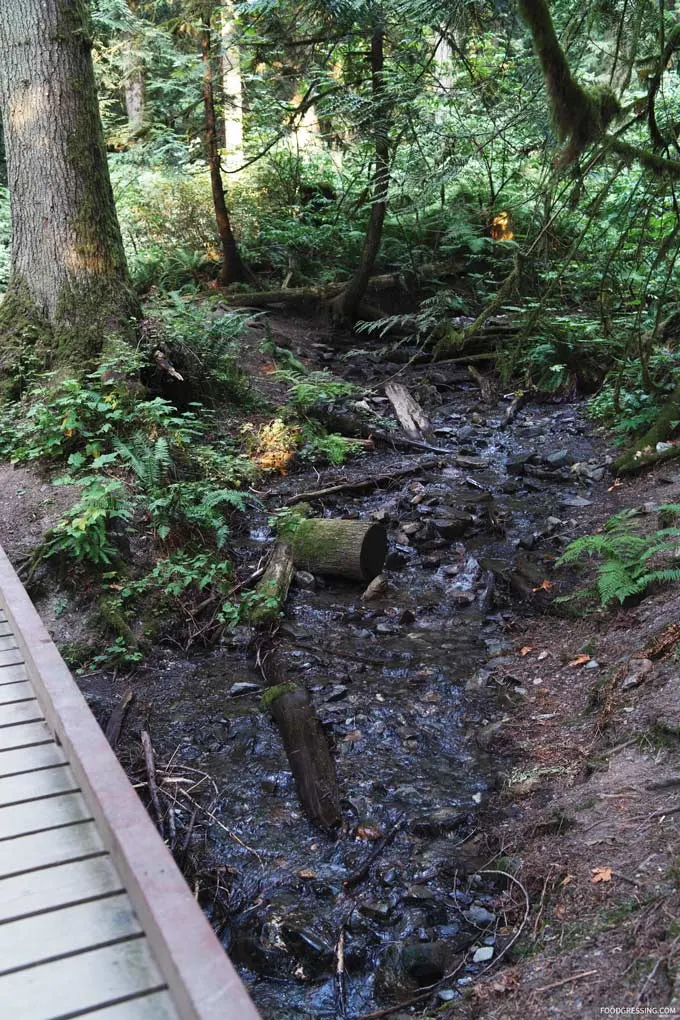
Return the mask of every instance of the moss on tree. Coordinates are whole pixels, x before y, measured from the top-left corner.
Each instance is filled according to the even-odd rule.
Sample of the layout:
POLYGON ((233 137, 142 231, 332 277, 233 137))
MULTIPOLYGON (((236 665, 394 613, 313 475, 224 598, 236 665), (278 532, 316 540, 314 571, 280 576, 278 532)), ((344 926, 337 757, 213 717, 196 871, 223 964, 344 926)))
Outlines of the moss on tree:
POLYGON ((577 82, 573 76, 565 54, 561 47, 556 34, 547 0, 520 0, 519 6, 521 14, 530 29, 535 49, 540 62, 549 99, 555 128, 559 138, 567 144, 560 160, 561 165, 566 165, 576 159, 587 145, 600 139, 610 123, 620 112, 620 104, 611 89, 601 86, 586 88, 577 82))

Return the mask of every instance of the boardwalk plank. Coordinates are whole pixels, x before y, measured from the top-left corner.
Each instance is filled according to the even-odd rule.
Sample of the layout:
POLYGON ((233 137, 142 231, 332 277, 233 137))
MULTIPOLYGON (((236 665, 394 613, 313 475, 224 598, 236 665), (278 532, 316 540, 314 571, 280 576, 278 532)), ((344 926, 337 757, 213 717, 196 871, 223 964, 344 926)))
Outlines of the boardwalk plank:
POLYGON ((12 1016, 24 1020, 45 1020, 95 1008, 136 993, 159 989, 164 983, 145 939, 133 939, 130 941, 84 953, 0 977, 0 1001, 12 1004, 12 1016))
POLYGON ((180 1020, 179 1014, 176 1010, 167 991, 160 991, 103 1009, 89 1012, 85 1015, 84 1020, 180 1020))
POLYGON ((11 684, 21 681, 26 681, 29 679, 25 664, 21 663, 11 664, 2 664, 0 661, 0 685, 11 684))
MULTIPOLYGON (((106 894, 123 891, 121 880, 108 856, 104 856, 55 866, 0 880, 0 922, 12 921, 32 914, 97 898, 106 894)), ((0 1003, 4 998, 0 990, 0 1003)))
POLYGON ((126 893, 35 916, 0 926, 0 975, 61 956, 87 950, 141 933, 142 929, 126 893))
POLYGON ((53 766, 65 762, 65 756, 61 747, 54 742, 41 744, 12 750, 5 750, 0 753, 0 777, 12 775, 18 773, 53 766))
MULTIPOLYGON (((34 771, 8 777, 0 778, 0 808, 9 805, 78 790, 78 785, 71 771, 67 766, 60 765, 53 768, 34 771)), ((3 825, 0 819, 0 839, 3 835, 3 825)))
POLYGON ((11 703, 35 697, 35 692, 33 687, 28 680, 23 682, 17 682, 0 686, 0 705, 11 703))
POLYGON ((9 634, 0 635, 0 651, 4 651, 13 650, 18 648, 18 644, 15 637, 11 631, 9 634))
POLYGON ((86 822, 32 834, 0 842, 0 879, 37 869, 43 868, 84 858, 104 851, 104 844, 95 822, 86 822))
POLYGON ((3 616, 0 620, 0 635, 3 636, 12 635, 12 630, 10 625, 3 616))
POLYGON ((22 723, 28 723, 38 721, 44 718, 42 711, 36 699, 30 701, 17 702, 0 706, 0 727, 12 726, 22 723))
POLYGON ((0 841, 19 836, 91 819, 93 814, 81 792, 72 792, 32 801, 0 807, 0 841))
POLYGON ((0 751, 35 744, 53 739, 50 731, 44 722, 34 722, 23 725, 0 728, 0 751))
POLYGON ((12 648, 8 650, 0 650, 0 666, 6 666, 23 663, 23 656, 21 652, 18 648, 12 648))

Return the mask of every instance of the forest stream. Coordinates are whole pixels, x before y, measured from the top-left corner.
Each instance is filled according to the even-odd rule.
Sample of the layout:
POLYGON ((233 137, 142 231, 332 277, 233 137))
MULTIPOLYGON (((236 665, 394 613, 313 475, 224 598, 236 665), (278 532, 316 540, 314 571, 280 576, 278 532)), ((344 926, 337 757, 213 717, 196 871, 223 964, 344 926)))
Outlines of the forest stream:
MULTIPOLYGON (((164 649, 135 678, 136 715, 149 727, 161 777, 190 793, 177 801, 172 826, 180 859, 191 857, 188 872, 265 1017, 358 1017, 452 975, 439 986, 440 1001, 454 1000, 510 941, 519 905, 507 880, 487 872, 499 867, 484 856, 475 816, 498 780, 504 749, 495 729, 500 697, 522 698, 502 672, 517 615, 544 610, 542 585, 595 484, 603 484, 602 452, 590 434, 582 404, 560 402, 529 405, 504 425, 510 397, 485 406, 475 385, 458 365, 428 370, 427 391, 440 402, 426 407, 432 421, 431 445, 445 453, 374 451, 348 467, 286 477, 272 487, 239 543, 240 568, 252 570, 273 540, 266 514, 293 493, 412 466, 411 472, 378 489, 324 498, 326 515, 383 521, 390 535, 384 591, 364 602, 362 584, 298 575, 274 640, 288 676, 307 687, 332 744, 341 789, 344 826, 337 839, 315 830, 302 813, 279 734, 260 704, 263 683, 249 627, 226 633, 218 650, 184 655, 164 649)), ((82 681, 100 720, 104 723, 128 681, 103 673, 82 681)), ((136 744, 120 753, 133 775, 139 755, 136 744)), ((404 376, 417 394, 423 374, 415 368, 404 376)))

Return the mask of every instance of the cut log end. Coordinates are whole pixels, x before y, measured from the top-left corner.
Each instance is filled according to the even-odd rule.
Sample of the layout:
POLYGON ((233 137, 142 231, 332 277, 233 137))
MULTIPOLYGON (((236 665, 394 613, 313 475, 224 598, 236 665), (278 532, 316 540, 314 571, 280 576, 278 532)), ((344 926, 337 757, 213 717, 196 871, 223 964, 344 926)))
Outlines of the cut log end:
POLYGON ((382 525, 372 522, 367 522, 317 518, 303 521, 296 531, 293 547, 293 554, 296 568, 314 573, 328 574, 361 581, 370 581, 382 571, 387 552, 387 535, 382 525))

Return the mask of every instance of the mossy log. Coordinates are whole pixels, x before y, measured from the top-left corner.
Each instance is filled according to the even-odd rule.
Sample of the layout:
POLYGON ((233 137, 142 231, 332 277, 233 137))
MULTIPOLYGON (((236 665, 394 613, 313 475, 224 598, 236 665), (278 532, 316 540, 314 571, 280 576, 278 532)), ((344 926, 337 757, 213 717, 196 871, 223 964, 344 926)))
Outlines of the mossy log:
POLYGON ((298 527, 293 542, 293 557, 296 568, 314 573, 328 574, 361 581, 370 581, 382 571, 387 551, 387 538, 385 530, 381 525, 371 522, 320 518, 304 520, 298 527))
POLYGON ((612 462, 611 469, 615 474, 634 474, 675 455, 674 451, 656 452, 657 443, 666 441, 672 434, 680 417, 680 384, 678 384, 667 402, 663 407, 646 433, 629 449, 612 462), (663 453, 672 455, 664 457, 663 453))
POLYGON ((279 730, 295 781, 302 807, 312 823, 325 830, 332 830, 341 823, 340 798, 335 767, 326 736, 312 704, 308 692, 292 683, 280 683, 264 692, 263 701, 279 730))
POLYGON ((262 577, 255 589, 255 596, 253 608, 250 614, 250 622, 255 625, 262 625, 276 620, 287 597, 293 574, 294 564, 291 546, 286 542, 279 542, 275 547, 262 577))

